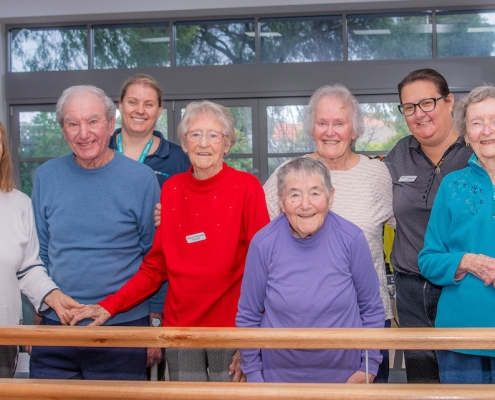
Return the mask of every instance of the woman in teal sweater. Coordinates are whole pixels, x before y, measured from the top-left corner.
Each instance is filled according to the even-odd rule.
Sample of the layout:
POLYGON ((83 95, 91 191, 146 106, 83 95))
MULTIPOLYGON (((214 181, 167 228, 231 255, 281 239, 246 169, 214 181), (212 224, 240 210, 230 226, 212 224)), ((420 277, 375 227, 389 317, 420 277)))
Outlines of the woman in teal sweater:
MULTIPOLYGON (((474 153, 469 160, 468 167, 447 175, 441 183, 432 211, 425 237, 424 247, 419 256, 419 267, 425 278, 436 284, 443 286, 435 323, 436 327, 495 327, 495 107, 495 87, 483 86, 475 89, 459 102, 455 108, 454 119, 456 127, 474 153)), ((445 383, 495 383, 495 350, 454 350, 456 351, 437 351, 440 374, 440 382, 445 383)))

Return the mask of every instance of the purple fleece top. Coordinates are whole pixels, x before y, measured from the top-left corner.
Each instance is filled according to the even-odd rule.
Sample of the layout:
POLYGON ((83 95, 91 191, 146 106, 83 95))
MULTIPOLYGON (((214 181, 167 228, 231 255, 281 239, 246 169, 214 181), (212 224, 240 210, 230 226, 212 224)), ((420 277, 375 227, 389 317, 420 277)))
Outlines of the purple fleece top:
MULTIPOLYGON (((323 225, 312 237, 299 239, 292 236, 286 216, 282 214, 255 235, 249 247, 236 320, 237 327, 300 328, 312 327, 331 328, 369 327, 378 328, 383 327, 384 312, 379 293, 379 283, 367 242, 363 233, 357 226, 330 211, 323 225)), ((343 383, 358 370, 365 371, 365 352, 358 350, 295 350, 273 349, 241 349, 242 367, 248 382, 314 382, 343 383)), ((376 375, 382 357, 379 350, 369 350, 369 372, 376 375)))

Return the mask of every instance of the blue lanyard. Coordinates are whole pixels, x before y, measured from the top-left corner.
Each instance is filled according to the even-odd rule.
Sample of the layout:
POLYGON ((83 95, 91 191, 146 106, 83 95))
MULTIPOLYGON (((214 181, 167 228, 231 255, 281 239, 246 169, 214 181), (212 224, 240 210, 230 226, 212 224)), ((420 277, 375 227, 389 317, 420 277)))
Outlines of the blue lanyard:
MULTIPOLYGON (((153 136, 150 141, 147 143, 142 152, 138 160, 138 162, 143 163, 150 149, 153 144, 153 136)), ((117 139, 117 144, 118 150, 120 154, 124 154, 122 140, 122 134, 121 132, 117 139)))

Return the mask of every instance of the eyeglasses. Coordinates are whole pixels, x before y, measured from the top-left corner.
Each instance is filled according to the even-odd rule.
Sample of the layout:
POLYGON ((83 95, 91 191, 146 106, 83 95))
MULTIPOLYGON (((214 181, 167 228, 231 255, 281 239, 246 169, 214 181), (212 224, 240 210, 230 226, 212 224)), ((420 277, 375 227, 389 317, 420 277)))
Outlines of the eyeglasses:
POLYGON ((410 116, 415 114, 417 105, 424 112, 429 112, 433 111, 436 107, 437 101, 445 98, 445 96, 442 96, 438 98, 431 98, 425 99, 420 102, 415 104, 413 103, 405 103, 398 106, 399 111, 405 116, 410 116))
POLYGON ((227 136, 223 133, 219 132, 211 130, 211 131, 204 132, 200 131, 194 131, 186 132, 185 137, 191 142, 197 143, 201 142, 204 136, 206 135, 206 140, 210 143, 217 143, 221 142, 224 136, 227 136))

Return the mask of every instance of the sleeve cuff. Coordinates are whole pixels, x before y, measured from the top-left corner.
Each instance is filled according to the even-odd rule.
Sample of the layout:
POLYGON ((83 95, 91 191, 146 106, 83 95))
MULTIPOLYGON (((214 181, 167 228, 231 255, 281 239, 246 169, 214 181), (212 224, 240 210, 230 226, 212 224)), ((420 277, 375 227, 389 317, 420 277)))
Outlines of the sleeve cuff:
POLYGON ((454 276, 454 281, 457 282, 461 281, 465 276, 467 273, 468 272, 463 272, 461 273, 456 273, 454 276))
MULTIPOLYGON (((369 365, 368 373, 369 373, 375 376, 377 375, 378 370, 380 363, 374 360, 368 359, 368 367, 369 365)), ((363 372, 366 372, 366 365, 364 359, 359 370, 363 372)))
POLYGON ((112 317, 115 316, 116 312, 116 308, 111 306, 111 301, 107 298, 97 303, 99 305, 108 311, 112 317))

